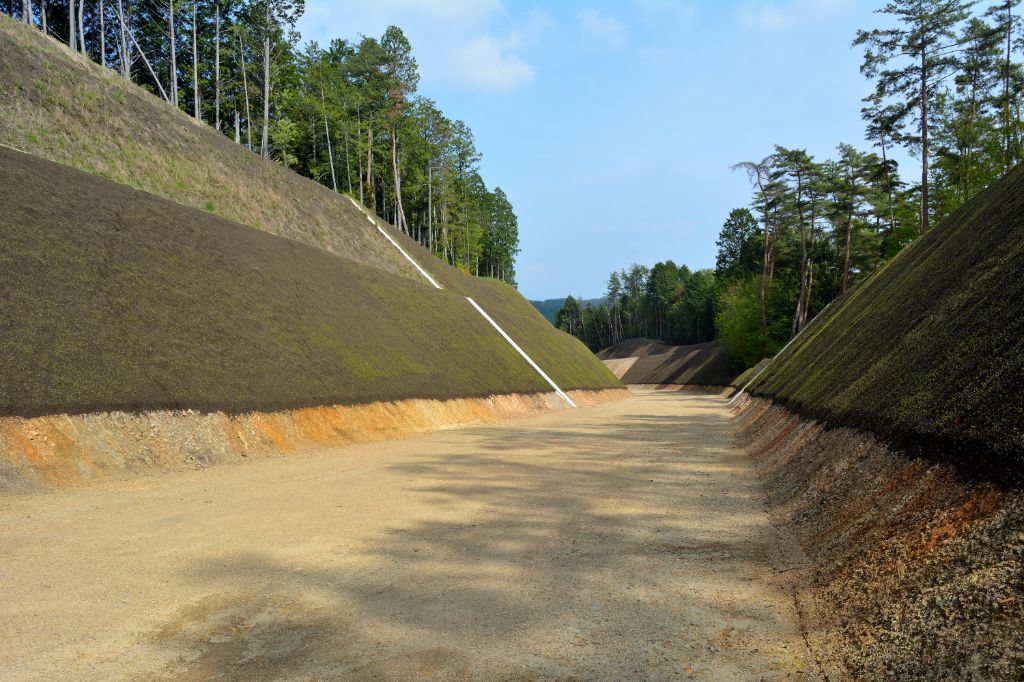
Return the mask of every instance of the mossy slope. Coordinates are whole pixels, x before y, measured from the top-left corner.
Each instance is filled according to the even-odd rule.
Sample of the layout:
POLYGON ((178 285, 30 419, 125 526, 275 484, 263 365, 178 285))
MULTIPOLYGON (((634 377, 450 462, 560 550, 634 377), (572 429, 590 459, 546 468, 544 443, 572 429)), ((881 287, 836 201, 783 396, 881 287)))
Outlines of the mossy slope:
MULTIPOLYGON (((455 398, 503 393, 549 391, 549 387, 461 296, 168 201, 47 161, 0 147, 0 302, 0 415, 32 416, 46 413, 187 408, 233 412, 410 398, 455 398)), ((583 374, 580 383, 602 384, 603 373, 583 374)))
MULTIPOLYGON (((217 215, 421 282, 421 276, 374 228, 347 198, 245 150, 221 134, 169 106, 151 94, 24 25, 0 15, 0 143, 217 215)), ((512 287, 471 277, 451 268, 409 239, 385 227, 450 291, 475 298, 562 388, 608 388, 620 385, 580 342, 554 328, 512 287)))
POLYGON ((1024 465, 1024 304, 1024 167, 1018 167, 955 213, 843 299, 780 356, 752 386, 753 393, 775 399, 807 415, 868 429, 926 454, 947 456, 968 469, 1018 479, 1024 465))

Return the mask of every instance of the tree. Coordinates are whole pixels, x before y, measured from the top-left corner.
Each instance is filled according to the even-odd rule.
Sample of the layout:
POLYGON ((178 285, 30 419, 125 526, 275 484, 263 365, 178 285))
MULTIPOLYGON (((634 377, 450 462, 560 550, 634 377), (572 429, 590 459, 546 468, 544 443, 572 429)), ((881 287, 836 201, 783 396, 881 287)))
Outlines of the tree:
POLYGON ((877 98, 897 97, 907 104, 903 118, 916 120, 917 136, 904 136, 919 149, 921 161, 921 195, 920 218, 921 234, 927 234, 929 227, 929 110, 934 101, 937 85, 957 64, 955 54, 959 47, 954 28, 967 18, 970 3, 963 0, 893 0, 877 11, 895 17, 900 23, 899 28, 859 30, 853 44, 867 46, 861 70, 866 77, 876 79, 877 98))
POLYGON ((748 208, 743 207, 732 210, 723 225, 716 243, 718 250, 716 260, 716 277, 722 281, 731 281, 741 278, 745 278, 757 270, 757 257, 755 240, 758 228, 756 219, 748 208))

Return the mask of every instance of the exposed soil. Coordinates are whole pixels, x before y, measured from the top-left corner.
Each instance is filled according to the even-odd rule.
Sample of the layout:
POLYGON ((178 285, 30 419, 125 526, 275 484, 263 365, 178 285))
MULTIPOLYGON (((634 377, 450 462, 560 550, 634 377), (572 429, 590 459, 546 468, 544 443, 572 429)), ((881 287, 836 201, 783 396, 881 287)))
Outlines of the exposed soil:
POLYGON ((814 658, 821 669, 840 679, 1021 679, 1024 668, 1024 495, 1020 490, 964 480, 954 467, 909 456, 866 433, 848 428, 831 429, 760 399, 750 399, 739 416, 740 440, 752 456, 765 483, 772 520, 797 540, 812 563, 799 573, 799 600, 814 658))
MULTIPOLYGON (((0 492, 22 492, 45 486, 66 486, 149 473, 201 468, 329 446, 406 437, 446 429, 499 422, 567 408, 563 400, 553 393, 509 394, 446 400, 417 399, 352 405, 328 405, 290 410, 236 414, 191 411, 109 412, 71 415, 63 414, 29 418, 0 416, 0 492)), ((624 388, 604 391, 569 391, 576 405, 592 406, 630 396, 624 388)))
POLYGON ((0 670, 11 680, 88 679, 491 679, 783 679, 807 677, 805 650, 788 584, 804 556, 771 528, 750 459, 732 446, 730 414, 720 396, 647 391, 629 400, 544 415, 506 425, 441 432, 411 439, 330 449, 230 466, 0 498, 0 553, 3 557, 0 614, 0 670))

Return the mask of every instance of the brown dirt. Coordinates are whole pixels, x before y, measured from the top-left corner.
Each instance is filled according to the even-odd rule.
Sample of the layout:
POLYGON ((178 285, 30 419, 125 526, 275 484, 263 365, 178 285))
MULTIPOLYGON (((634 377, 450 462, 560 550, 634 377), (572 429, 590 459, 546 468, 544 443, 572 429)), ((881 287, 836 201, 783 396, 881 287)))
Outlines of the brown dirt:
POLYGON ((760 399, 749 399, 739 413, 740 442, 752 456, 765 483, 772 520, 797 540, 812 563, 799 576, 798 598, 814 658, 835 679, 1021 679, 1024 662, 1024 492, 962 479, 953 467, 909 456, 861 430, 828 428, 760 399))
POLYGON ((803 641, 787 586, 803 555, 772 531, 749 457, 731 446, 733 430, 722 398, 675 392, 645 392, 629 400, 547 414, 505 425, 443 432, 410 439, 312 451, 298 456, 0 498, 0 549, 4 598, 0 602, 0 669, 5 679, 527 679, 783 679, 805 677, 803 641))
MULTIPOLYGON (((352 405, 333 405, 272 412, 253 412, 237 415, 191 411, 110 412, 72 415, 63 414, 29 418, 0 416, 0 491, 27 491, 42 485, 80 485, 91 481, 164 471, 203 468, 216 464, 237 463, 246 459, 345 444, 407 437, 437 430, 499 422, 565 408, 565 403, 552 392, 441 400, 419 399, 352 405)), ((624 388, 602 391, 569 391, 577 405, 592 406, 630 396, 624 388)))

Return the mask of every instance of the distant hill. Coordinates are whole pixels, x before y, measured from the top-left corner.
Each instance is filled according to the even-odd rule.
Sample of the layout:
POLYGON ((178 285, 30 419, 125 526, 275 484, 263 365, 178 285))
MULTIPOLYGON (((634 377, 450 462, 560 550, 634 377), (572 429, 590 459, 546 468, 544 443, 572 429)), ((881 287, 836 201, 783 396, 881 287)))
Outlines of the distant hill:
MULTIPOLYGON (((529 301, 540 313, 554 325, 556 324, 557 316, 558 311, 563 307, 567 297, 550 299, 541 301, 533 300, 529 301)), ((602 298, 586 299, 581 300, 584 305, 588 303, 595 306, 604 303, 606 299, 602 298)))

